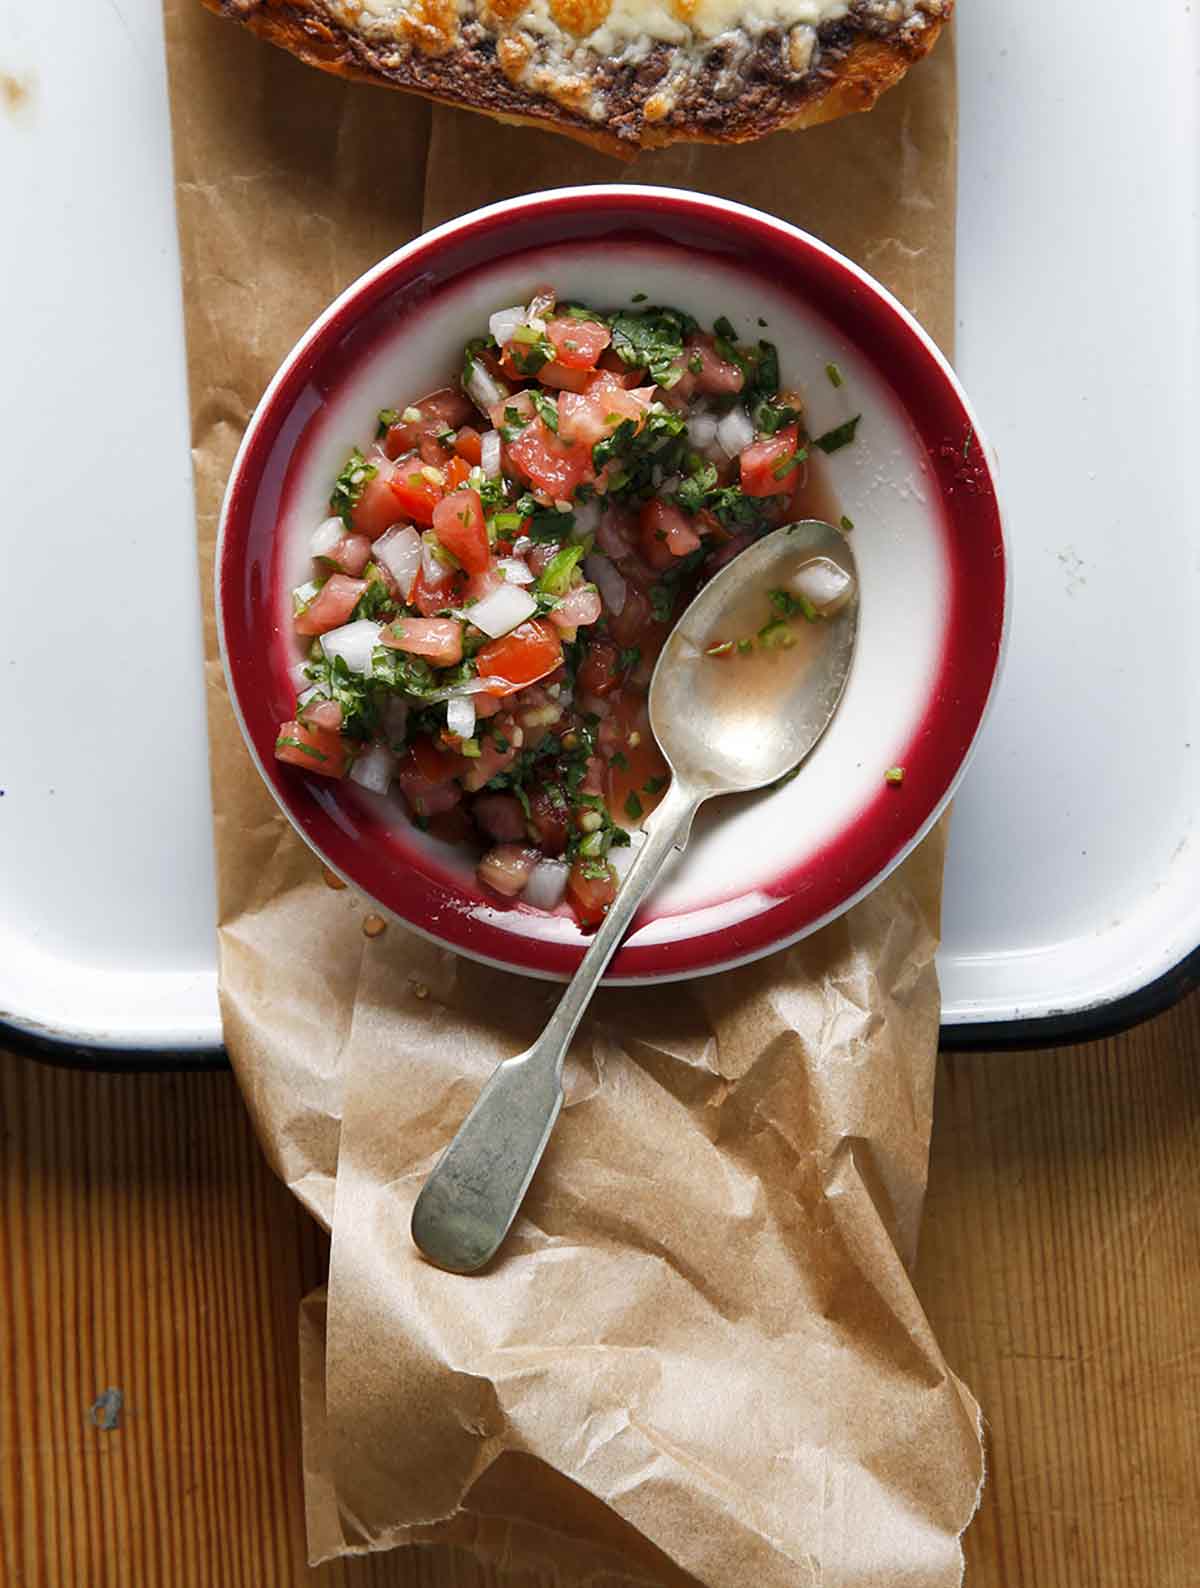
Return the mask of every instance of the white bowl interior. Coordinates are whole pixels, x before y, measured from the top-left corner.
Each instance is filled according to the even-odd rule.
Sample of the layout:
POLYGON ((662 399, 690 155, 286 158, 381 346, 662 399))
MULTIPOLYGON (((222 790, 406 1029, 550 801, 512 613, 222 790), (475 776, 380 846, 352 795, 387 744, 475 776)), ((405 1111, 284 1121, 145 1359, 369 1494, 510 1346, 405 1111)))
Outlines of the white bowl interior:
MULTIPOLYGON (((544 281, 564 296, 605 308, 630 305, 636 294, 689 311, 706 327, 724 313, 744 340, 766 337, 778 345, 784 385, 804 394, 809 431, 816 435, 862 413, 856 442, 822 461, 841 511, 851 518, 861 584, 860 636, 851 679, 836 719, 796 780, 769 794, 715 802, 702 812, 685 857, 658 885, 646 922, 629 941, 641 945, 730 925, 772 906, 762 888, 816 853, 877 796, 885 769, 894 764, 927 708, 946 636, 948 571, 945 526, 920 442, 895 395, 860 352, 818 315, 736 265, 694 260, 657 246, 597 243, 550 249, 476 272, 406 318, 312 421, 306 449, 289 476, 280 525, 285 547, 278 590, 281 670, 297 665, 301 649, 291 636, 287 591, 310 576, 307 544, 312 528, 328 514, 328 492, 351 447, 371 439, 379 409, 403 405, 453 377, 464 342, 485 330, 490 312, 525 300, 544 281), (825 372, 833 361, 845 382, 836 389, 825 372)), ((416 840, 437 865, 467 880, 469 858, 410 827, 397 797, 384 801, 355 789, 352 796, 371 806, 409 846, 416 840)), ((576 939, 574 924, 495 909, 481 901, 474 914, 544 938, 576 939)))

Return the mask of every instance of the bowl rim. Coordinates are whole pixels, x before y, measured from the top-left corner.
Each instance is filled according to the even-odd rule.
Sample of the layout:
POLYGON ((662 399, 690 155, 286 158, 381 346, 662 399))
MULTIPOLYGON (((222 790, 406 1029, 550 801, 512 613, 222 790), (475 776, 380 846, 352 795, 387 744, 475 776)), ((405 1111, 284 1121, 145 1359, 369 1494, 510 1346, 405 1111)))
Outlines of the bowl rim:
MULTIPOLYGON (((795 944, 843 915, 883 883, 923 841, 944 814, 972 760, 997 696, 1011 633, 1012 581, 1007 522, 996 479, 995 454, 949 361, 910 311, 886 288, 857 263, 798 226, 736 201, 687 189, 628 183, 606 183, 541 190, 480 207, 420 234, 363 272, 318 315, 281 361, 250 417, 236 452, 221 503, 214 553, 215 619, 224 681, 237 723, 256 770, 295 831, 325 866, 390 916, 432 942, 487 965, 544 980, 567 980, 587 946, 498 931, 459 909, 446 912, 452 929, 439 931, 382 898, 324 847, 290 806, 274 760, 264 761, 244 714, 231 658, 224 593, 230 544, 238 514, 250 511, 261 476, 250 482, 247 471, 275 414, 280 396, 330 336, 378 286, 464 235, 554 208, 630 209, 625 221, 673 210, 719 229, 730 222, 772 235, 777 243, 809 255, 853 283, 891 317, 931 364, 966 423, 968 441, 973 437, 994 513, 994 556, 1000 565, 1001 603, 989 680, 969 737, 952 772, 918 824, 865 881, 816 916, 760 930, 746 947, 733 953, 687 954, 687 949, 727 935, 717 930, 620 950, 604 980, 613 986, 684 980, 743 965, 795 944), (482 938, 509 952, 489 952, 470 938, 482 938)), ((739 926, 748 930, 779 916, 789 897, 780 894, 777 906, 739 926)), ((861 812, 855 825, 868 824, 874 805, 861 812)), ((771 884, 787 882, 787 872, 771 884)))

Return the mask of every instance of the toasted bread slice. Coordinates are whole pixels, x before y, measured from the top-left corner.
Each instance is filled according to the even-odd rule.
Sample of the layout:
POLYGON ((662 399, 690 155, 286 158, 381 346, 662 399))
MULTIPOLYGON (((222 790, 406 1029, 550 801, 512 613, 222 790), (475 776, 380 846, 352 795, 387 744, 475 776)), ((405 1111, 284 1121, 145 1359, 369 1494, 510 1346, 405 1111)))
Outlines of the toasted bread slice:
POLYGON ((462 0, 393 0, 202 0, 212 11, 234 19, 313 66, 340 76, 402 89, 448 104, 475 109, 507 122, 556 130, 620 158, 679 141, 728 143, 752 140, 781 129, 806 127, 871 107, 935 42, 955 0, 554 0, 462 0))

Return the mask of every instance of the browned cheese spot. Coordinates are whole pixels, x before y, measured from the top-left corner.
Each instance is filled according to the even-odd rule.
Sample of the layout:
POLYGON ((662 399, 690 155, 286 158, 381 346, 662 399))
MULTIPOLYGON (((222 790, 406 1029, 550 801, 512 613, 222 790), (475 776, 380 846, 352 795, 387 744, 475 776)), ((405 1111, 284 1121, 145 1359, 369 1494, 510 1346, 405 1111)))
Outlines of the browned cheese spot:
POLYGON ((556 22, 565 30, 582 37, 592 32, 604 22, 610 12, 610 0, 551 0, 551 12, 556 22))

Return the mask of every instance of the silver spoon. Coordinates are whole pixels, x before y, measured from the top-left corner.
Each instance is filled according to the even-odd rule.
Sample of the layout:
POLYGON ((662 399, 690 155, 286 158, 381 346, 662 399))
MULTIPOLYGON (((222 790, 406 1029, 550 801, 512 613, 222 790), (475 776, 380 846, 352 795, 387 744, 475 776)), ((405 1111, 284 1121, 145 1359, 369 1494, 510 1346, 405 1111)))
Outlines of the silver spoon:
POLYGON ((649 692, 649 722, 674 776, 613 902, 540 1038, 527 1051, 500 1064, 434 1168, 414 1205, 411 1226, 414 1242, 431 1262, 453 1272, 470 1273, 494 1256, 517 1213, 563 1103, 562 1076, 566 1051, 607 965, 666 860, 685 847, 697 808, 712 796, 760 790, 797 766, 812 751, 837 709, 848 676, 857 633, 858 601, 853 554, 840 530, 810 519, 778 529, 744 551, 703 588, 674 627, 656 665, 649 692), (773 637, 791 642, 775 649, 758 642, 748 653, 712 657, 709 647, 756 634, 773 615, 767 592, 786 587, 801 567, 824 558, 850 576, 849 597, 834 616, 811 623, 793 620, 773 637))

